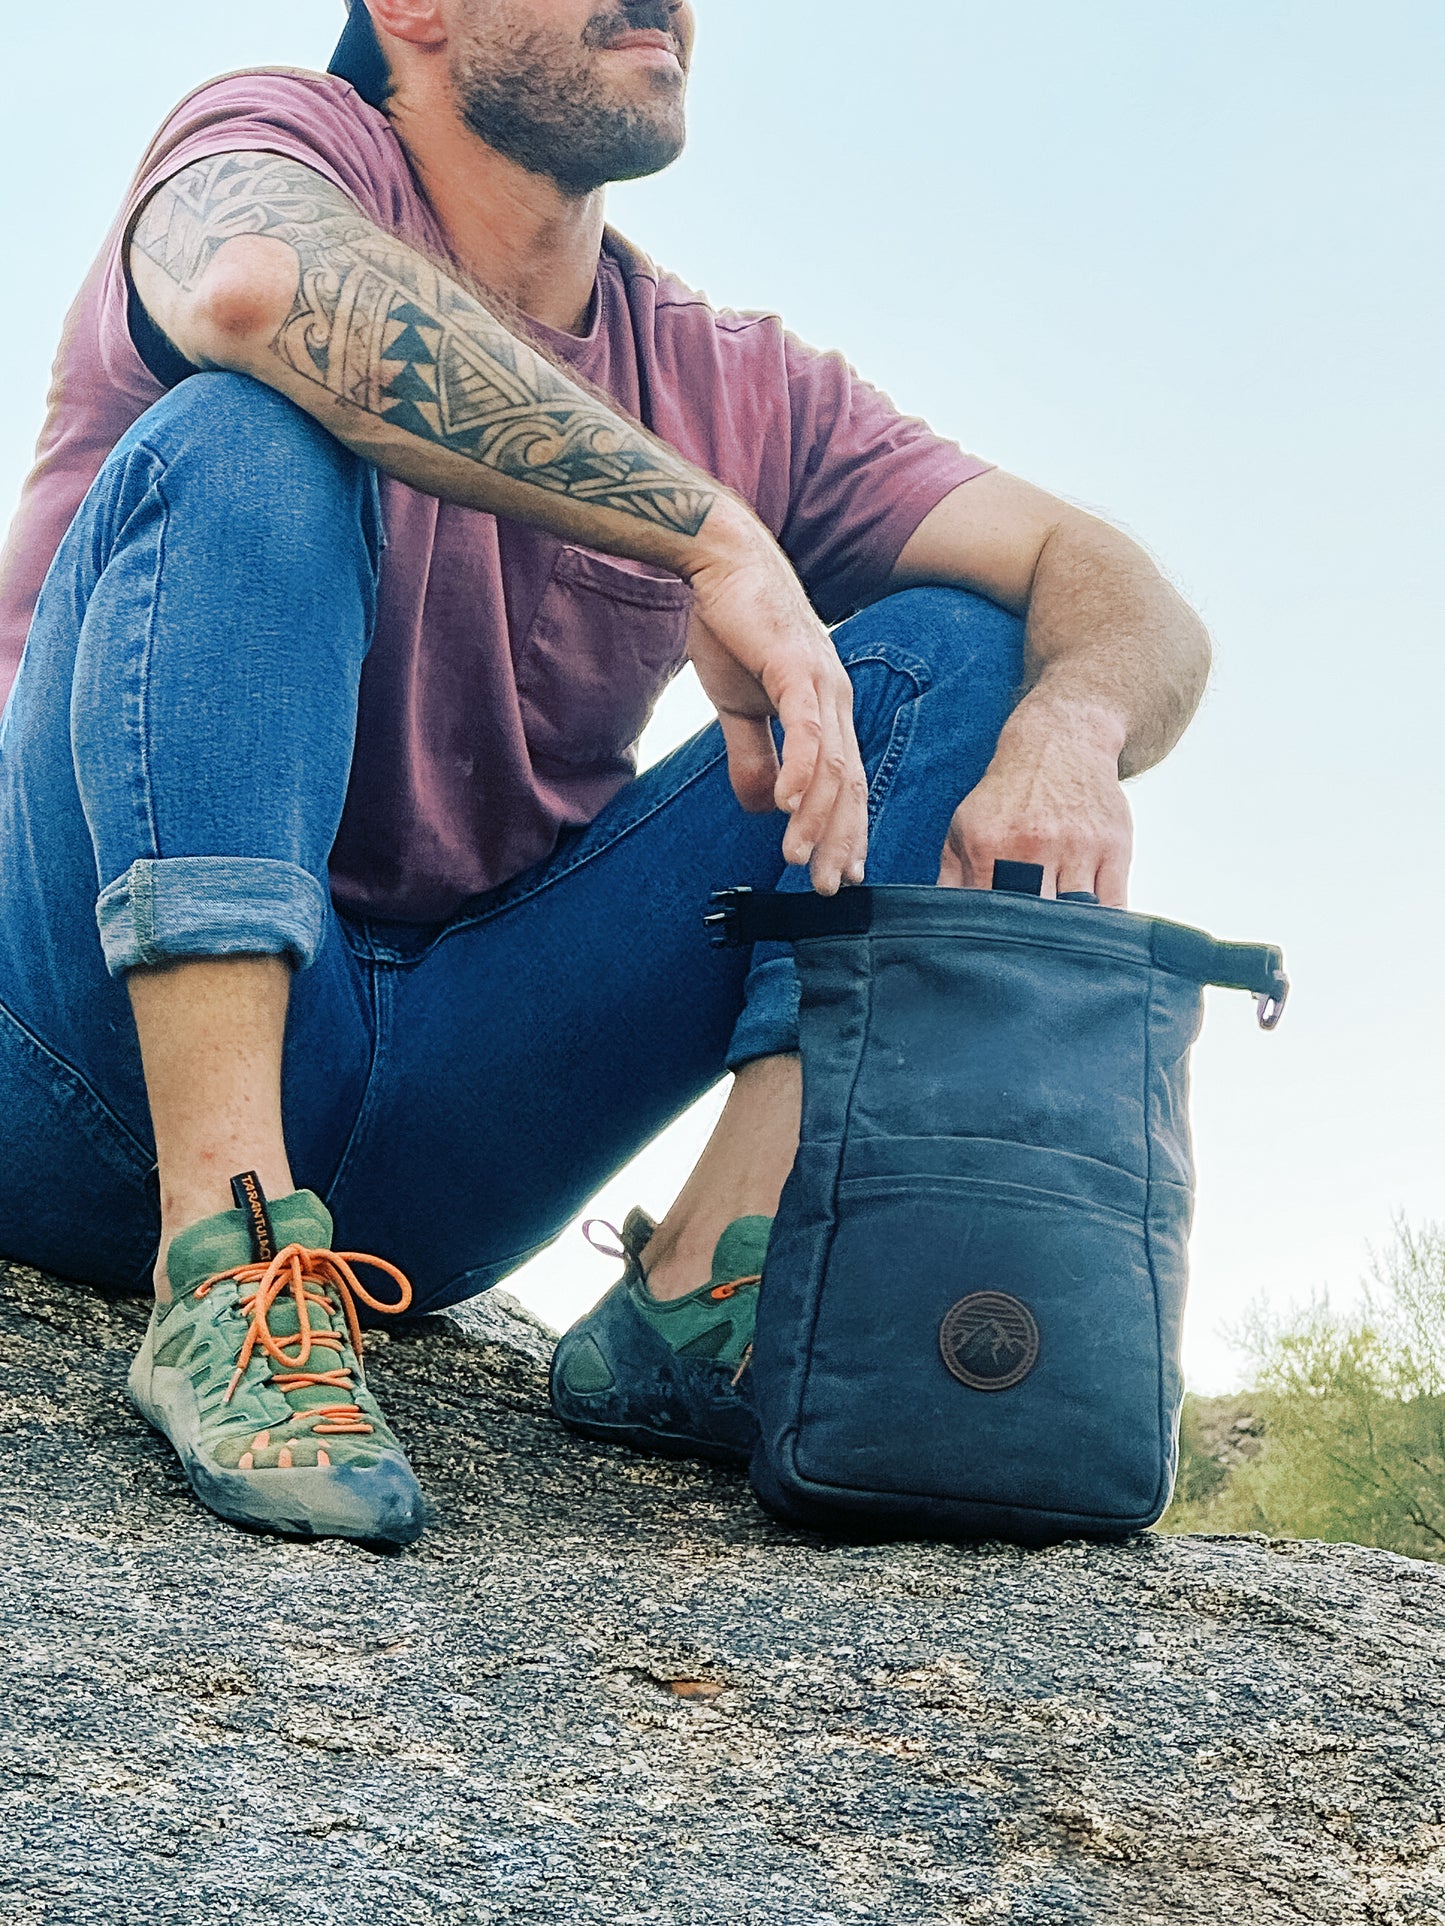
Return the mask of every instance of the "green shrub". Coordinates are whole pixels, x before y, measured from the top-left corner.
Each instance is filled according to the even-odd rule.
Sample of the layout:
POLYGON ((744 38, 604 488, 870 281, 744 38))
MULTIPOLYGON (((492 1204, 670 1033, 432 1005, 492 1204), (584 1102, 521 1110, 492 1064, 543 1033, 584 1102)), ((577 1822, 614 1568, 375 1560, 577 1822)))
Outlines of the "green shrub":
POLYGON ((1227 1469, 1200 1447, 1198 1410, 1187 1416, 1181 1439, 1181 1476, 1175 1502, 1161 1528, 1171 1531, 1261 1531, 1273 1535, 1382 1546, 1416 1557, 1445 1560, 1445 1231, 1433 1224, 1415 1232, 1401 1222, 1389 1250, 1375 1263, 1360 1307, 1337 1313, 1325 1298, 1282 1322, 1258 1313, 1244 1340, 1255 1364, 1254 1390, 1246 1401, 1264 1436, 1259 1452, 1227 1469))

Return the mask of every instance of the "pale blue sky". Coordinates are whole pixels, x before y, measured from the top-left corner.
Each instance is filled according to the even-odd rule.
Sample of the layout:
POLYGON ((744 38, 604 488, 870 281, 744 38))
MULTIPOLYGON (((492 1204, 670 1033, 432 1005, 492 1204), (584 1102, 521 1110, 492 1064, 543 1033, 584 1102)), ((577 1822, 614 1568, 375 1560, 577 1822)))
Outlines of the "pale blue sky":
MULTIPOLYGON (((671 174, 615 196, 617 224, 720 303, 777 307, 804 336, 844 351, 903 404, 1002 464, 1114 517, 1151 545, 1212 623, 1220 667, 1205 712, 1176 758, 1134 790, 1140 836, 1135 905, 1286 947, 1298 994, 1283 1030, 1260 1037, 1246 1001, 1216 992, 1196 1064, 1200 1199, 1188 1355, 1196 1383, 1222 1386, 1237 1368, 1219 1332, 1254 1298, 1350 1289, 1395 1209, 1445 1216, 1441 713, 1442 341, 1445 337, 1445 11, 1436 0, 1088 0, 885 7, 835 0, 702 0, 692 147, 671 174)), ((251 64, 324 65, 341 18, 340 0, 252 0, 242 9, 153 0, 143 9, 76 0, 8 30, 10 87, 0 134, 10 257, 0 418, 0 498, 7 512, 30 456, 59 323, 147 138, 176 96, 213 73, 251 64)), ((571 1236, 533 1268, 524 1290, 556 1320, 569 1317, 608 1282, 608 1267, 571 1236)), ((705 1126, 700 1115, 684 1122, 604 1195, 604 1209, 666 1205, 705 1126)), ((685 685, 670 696, 649 740, 654 752, 702 716, 685 685)))

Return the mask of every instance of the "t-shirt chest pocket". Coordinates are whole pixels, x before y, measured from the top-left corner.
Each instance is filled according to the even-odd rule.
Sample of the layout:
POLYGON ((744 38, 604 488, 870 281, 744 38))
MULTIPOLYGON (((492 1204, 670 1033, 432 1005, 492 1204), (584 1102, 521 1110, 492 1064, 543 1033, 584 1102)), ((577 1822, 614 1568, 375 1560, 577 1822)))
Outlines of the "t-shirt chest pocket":
POLYGON ((594 769, 630 763, 632 751, 665 684, 684 660, 691 589, 677 577, 648 573, 579 549, 563 547, 515 665, 524 732, 534 761, 594 769))

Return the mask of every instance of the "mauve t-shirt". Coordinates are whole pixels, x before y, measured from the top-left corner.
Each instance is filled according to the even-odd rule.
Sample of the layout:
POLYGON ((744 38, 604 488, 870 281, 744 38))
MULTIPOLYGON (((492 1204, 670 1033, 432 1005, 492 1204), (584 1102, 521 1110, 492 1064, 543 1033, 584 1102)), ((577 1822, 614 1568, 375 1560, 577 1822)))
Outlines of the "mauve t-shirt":
MULTIPOLYGON (((675 576, 571 546, 540 530, 440 501, 382 477, 385 546, 374 637, 363 674, 353 775, 330 869, 334 901, 352 914, 430 923, 551 854, 563 832, 589 822, 635 771, 635 744, 663 687, 682 664, 690 590, 675 576)), ((678 451, 742 496, 781 542, 824 619, 835 620, 881 593, 908 538, 944 496, 988 467, 899 413, 837 355, 821 354, 789 335, 775 316, 715 310, 609 230, 583 337, 538 329, 547 348, 678 451)), ((137 352, 128 323, 123 237, 144 199, 187 163, 229 151, 273 151, 311 167, 341 189, 379 226, 437 257, 446 244, 388 120, 338 77, 269 70, 232 75, 201 88, 178 106, 144 159, 123 211, 65 323, 40 450, 0 565, 0 701, 11 686, 42 581, 67 526, 113 445, 165 390, 137 352)))

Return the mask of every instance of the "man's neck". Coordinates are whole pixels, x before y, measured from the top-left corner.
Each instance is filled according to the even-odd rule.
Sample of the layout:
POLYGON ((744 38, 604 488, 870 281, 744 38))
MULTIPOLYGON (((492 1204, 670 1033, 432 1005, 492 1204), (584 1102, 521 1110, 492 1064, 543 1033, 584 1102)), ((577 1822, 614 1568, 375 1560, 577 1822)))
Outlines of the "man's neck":
POLYGON ((431 99, 412 106, 398 93, 388 102, 388 112, 456 261, 482 284, 507 298, 524 314, 554 329, 575 334, 582 332, 593 292, 604 226, 604 192, 580 198, 566 196, 553 181, 528 172, 486 145, 442 103, 431 99))

